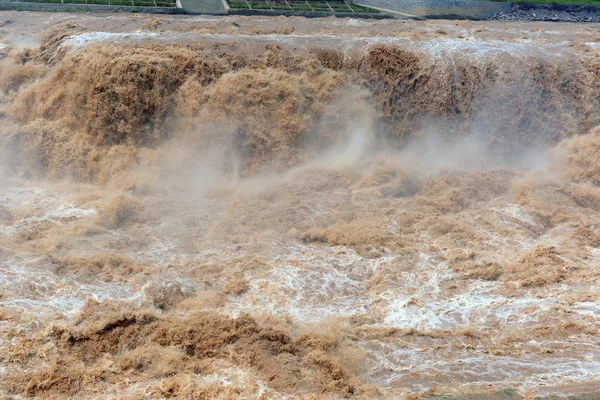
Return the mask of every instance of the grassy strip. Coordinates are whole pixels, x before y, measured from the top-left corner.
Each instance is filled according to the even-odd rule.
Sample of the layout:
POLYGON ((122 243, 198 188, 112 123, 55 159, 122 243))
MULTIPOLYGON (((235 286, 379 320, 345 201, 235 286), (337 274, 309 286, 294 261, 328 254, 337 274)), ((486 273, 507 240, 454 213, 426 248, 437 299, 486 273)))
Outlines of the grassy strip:
MULTIPOLYGON (((83 5, 87 4, 96 5, 127 6, 132 6, 132 2, 129 0, 111 0, 109 5, 109 0, 64 0, 64 4, 72 4, 74 5, 79 4, 83 5)), ((138 1, 134 0, 133 5, 141 7, 155 7, 154 2, 144 1, 138 1)), ((22 1, 32 3, 61 3, 61 0, 20 0, 22 1)), ((175 7, 175 2, 167 2, 164 0, 160 1, 157 1, 156 6, 161 7, 175 7)))
MULTIPOLYGON (((254 0, 255 1, 250 0, 251 8, 258 10, 289 11, 311 11, 331 13, 331 9, 322 1, 317 0, 315 1, 308 0, 309 6, 304 2, 292 1, 290 2, 291 8, 284 6, 269 6, 268 3, 254 0)), ((331 1, 329 4, 335 13, 351 13, 352 11, 348 8, 344 2, 338 1, 331 1)), ((249 9, 246 3, 238 0, 226 0, 229 7, 233 9, 249 9)), ((357 5, 352 3, 351 8, 357 13, 379 13, 379 11, 371 8, 357 5)))
POLYGON ((244 1, 233 1, 227 0, 227 3, 230 8, 235 9, 249 9, 248 4, 244 1))

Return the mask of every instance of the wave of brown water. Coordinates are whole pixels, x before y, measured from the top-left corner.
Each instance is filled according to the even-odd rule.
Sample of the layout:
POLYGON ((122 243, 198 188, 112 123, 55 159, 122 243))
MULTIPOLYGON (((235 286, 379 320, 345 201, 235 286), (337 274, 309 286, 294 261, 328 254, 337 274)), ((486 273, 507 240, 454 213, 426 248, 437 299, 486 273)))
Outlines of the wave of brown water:
POLYGON ((515 387, 525 395, 565 395, 599 391, 600 365, 598 345, 600 238, 598 173, 600 56, 596 31, 575 25, 544 33, 526 25, 379 21, 227 18, 74 17, 33 15, 25 27, 19 13, 2 22, 2 175, 0 201, 0 335, 2 394, 42 398, 391 398, 438 393, 484 393, 515 387), (60 23, 44 30, 38 42, 30 38, 45 17, 60 23))

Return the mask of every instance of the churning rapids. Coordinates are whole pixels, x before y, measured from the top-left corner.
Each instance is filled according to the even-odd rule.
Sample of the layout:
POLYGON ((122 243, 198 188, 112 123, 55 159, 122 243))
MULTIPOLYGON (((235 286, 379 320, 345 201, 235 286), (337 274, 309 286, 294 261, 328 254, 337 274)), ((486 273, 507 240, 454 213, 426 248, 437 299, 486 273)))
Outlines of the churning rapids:
POLYGON ((0 397, 52 399, 155 399, 412 398, 434 394, 484 394, 514 388, 521 397, 578 395, 600 392, 600 32, 597 25, 488 22, 418 22, 248 17, 169 17, 20 13, 0 13, 0 397))

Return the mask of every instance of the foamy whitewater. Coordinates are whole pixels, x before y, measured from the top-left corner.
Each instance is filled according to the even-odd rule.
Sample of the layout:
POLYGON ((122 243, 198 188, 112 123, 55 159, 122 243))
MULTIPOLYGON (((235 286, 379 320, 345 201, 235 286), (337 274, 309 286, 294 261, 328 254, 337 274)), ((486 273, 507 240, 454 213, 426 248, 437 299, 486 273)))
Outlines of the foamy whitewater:
POLYGON ((600 35, 595 25, 326 19, 243 17, 170 17, 17 13, 0 13, 0 89, 0 394, 3 398, 76 399, 253 399, 424 398, 438 394, 490 399, 589 396, 600 394, 600 161, 600 35))

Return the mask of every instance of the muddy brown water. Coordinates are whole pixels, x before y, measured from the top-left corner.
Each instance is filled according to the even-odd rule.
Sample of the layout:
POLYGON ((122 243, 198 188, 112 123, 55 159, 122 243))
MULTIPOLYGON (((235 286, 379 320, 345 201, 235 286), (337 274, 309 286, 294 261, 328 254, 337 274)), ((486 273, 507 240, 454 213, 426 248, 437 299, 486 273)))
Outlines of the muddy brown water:
POLYGON ((596 157, 600 148, 600 32, 597 25, 450 21, 423 22, 251 17, 178 17, 0 12, 1 161, 0 200, 0 383, 3 396, 47 398, 408 398, 440 394, 462 396, 566 397, 600 392, 599 307, 600 243, 600 166, 596 157))

